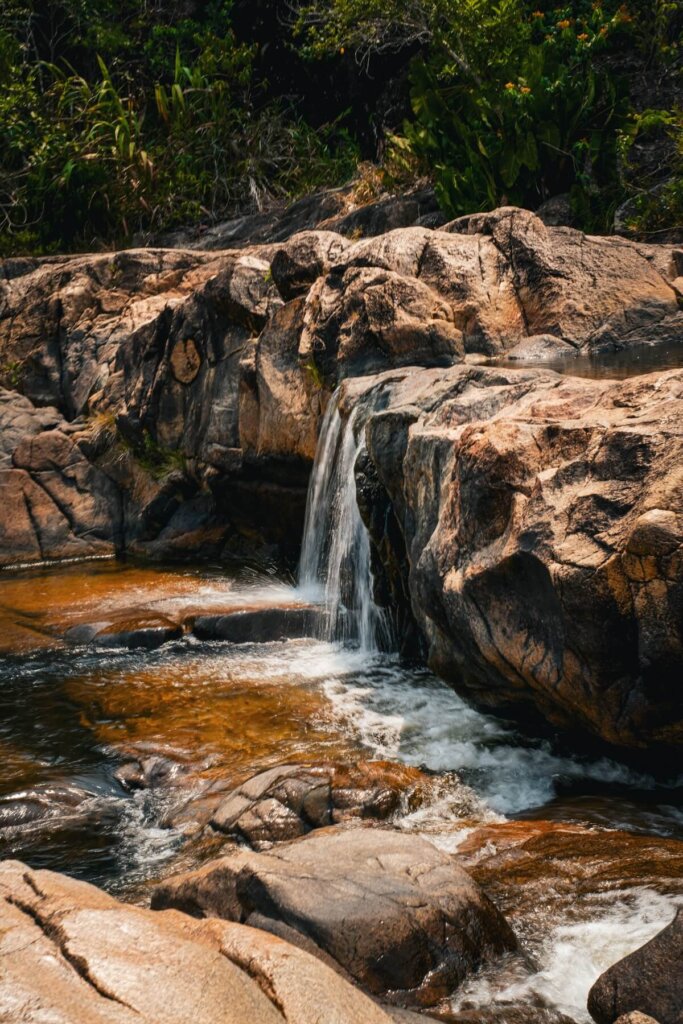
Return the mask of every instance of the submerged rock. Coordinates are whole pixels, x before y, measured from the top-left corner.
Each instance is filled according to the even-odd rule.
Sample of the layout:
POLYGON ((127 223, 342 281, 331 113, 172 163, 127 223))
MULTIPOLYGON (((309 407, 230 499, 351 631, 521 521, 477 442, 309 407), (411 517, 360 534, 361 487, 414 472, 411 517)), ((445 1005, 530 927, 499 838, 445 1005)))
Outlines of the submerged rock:
POLYGON ((157 913, 123 904, 91 886, 47 871, 33 871, 18 862, 7 861, 0 865, 0 1013, 7 1022, 70 1024, 195 1024, 200 1020, 220 1024, 390 1024, 391 1018, 377 1005, 316 958, 263 931, 221 921, 198 921, 178 913, 157 913))
POLYGON ((557 921, 574 916, 577 903, 583 907, 586 920, 604 915, 606 909, 604 894, 609 891, 611 901, 616 905, 622 897, 626 902, 633 887, 668 898, 680 891, 683 880, 683 843, 674 838, 587 827, 578 824, 543 820, 520 820, 483 825, 471 832, 457 848, 458 860, 496 902, 517 932, 532 947, 536 948, 540 929, 554 927, 557 921))
MULTIPOLYGON (((626 1014, 631 1015, 635 1011, 653 1018, 660 1024, 680 1024, 683 1020, 683 909, 678 911, 672 923, 643 946, 608 969, 593 986, 588 996, 588 1010, 597 1024, 612 1024, 626 1014)), ((644 1024, 640 1021, 629 1021, 629 1024, 644 1024)))
POLYGON ((180 638, 183 632, 182 627, 164 616, 142 614, 137 616, 127 616, 105 624, 100 623, 80 624, 72 627, 64 634, 64 639, 67 643, 75 645, 89 645, 100 648, 154 649, 172 640, 180 638))
POLYGON ((36 829, 46 825, 52 832, 61 828, 70 829, 76 825, 95 824, 108 814, 109 804, 107 798, 99 797, 74 784, 45 783, 20 792, 0 797, 0 840, 7 834, 36 829))
POLYGON ((153 893, 152 906, 158 909, 173 907, 199 917, 222 917, 267 929, 285 927, 321 949, 367 990, 397 1002, 432 1006, 456 988, 470 970, 516 946, 516 940, 505 920, 475 883, 452 859, 418 837, 381 830, 323 831, 264 853, 238 852, 161 884, 153 893))
POLYGON ((575 1024, 572 1019, 559 1011, 540 1006, 524 1005, 510 1003, 486 1008, 464 1009, 456 1011, 445 1010, 435 1015, 435 1019, 446 1024, 575 1024))
POLYGON ((240 609, 220 615, 199 615, 194 618, 191 631, 201 640, 223 640, 235 643, 261 643, 274 642, 290 638, 315 637, 319 630, 322 612, 314 607, 283 606, 252 609, 240 609))

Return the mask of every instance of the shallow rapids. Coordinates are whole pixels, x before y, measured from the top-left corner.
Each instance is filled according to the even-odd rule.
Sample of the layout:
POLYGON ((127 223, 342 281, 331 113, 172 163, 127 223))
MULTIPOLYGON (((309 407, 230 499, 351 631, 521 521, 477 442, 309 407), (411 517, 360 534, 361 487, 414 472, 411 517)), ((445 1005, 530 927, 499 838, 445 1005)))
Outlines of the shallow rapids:
MULTIPOLYGON (((503 722, 477 712, 426 670, 403 667, 395 656, 318 640, 236 645, 184 637, 153 651, 99 651, 84 647, 45 650, 27 645, 15 632, 13 652, 2 658, 0 700, 0 854, 83 877, 132 900, 146 901, 151 884, 170 872, 199 862, 217 852, 166 819, 176 792, 163 787, 128 793, 117 779, 117 769, 132 757, 161 756, 187 775, 191 787, 217 777, 236 784, 256 771, 283 762, 383 758, 425 768, 436 779, 432 799, 393 824, 417 832, 446 851, 460 852, 482 826, 498 829, 509 819, 573 824, 664 837, 683 837, 680 792, 613 761, 562 755, 547 742, 525 740, 503 722), (14 813, 20 804, 25 810, 23 821, 14 813)), ((585 993, 602 969, 666 925, 680 892, 668 877, 639 877, 630 866, 620 876, 618 860, 613 875, 587 889, 579 901, 556 894, 544 879, 545 901, 539 904, 536 877, 522 882, 511 920, 533 955, 534 971, 519 960, 477 978, 457 994, 456 1005, 521 1000, 559 1007, 579 1021, 585 1020, 585 993)), ((144 601, 154 609, 231 606, 297 600, 297 592, 286 584, 267 580, 237 581, 199 572, 84 566, 62 571, 23 573, 2 580, 5 639, 13 621, 28 622, 43 638, 79 619, 96 594, 99 612, 144 601)))

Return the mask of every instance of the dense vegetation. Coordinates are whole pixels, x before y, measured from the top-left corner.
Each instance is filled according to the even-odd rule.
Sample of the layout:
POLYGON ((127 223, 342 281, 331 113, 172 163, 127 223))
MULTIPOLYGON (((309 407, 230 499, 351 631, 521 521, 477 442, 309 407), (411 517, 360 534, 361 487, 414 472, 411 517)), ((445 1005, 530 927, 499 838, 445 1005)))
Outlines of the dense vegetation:
POLYGON ((346 0, 297 4, 273 0, 168 0, 3 0, 0 16, 0 254, 127 243, 182 224, 225 217, 235 209, 256 208, 353 177, 362 154, 382 159, 378 179, 384 187, 400 187, 422 177, 433 180, 445 211, 454 215, 510 202, 535 208, 547 197, 568 193, 577 223, 595 230, 609 230, 616 208, 624 205, 632 228, 653 233, 683 221, 683 129, 680 110, 681 4, 664 0, 581 0, 560 7, 517 0, 346 0), (399 96, 387 116, 384 95, 399 96), (357 102, 365 90, 368 110, 357 102))

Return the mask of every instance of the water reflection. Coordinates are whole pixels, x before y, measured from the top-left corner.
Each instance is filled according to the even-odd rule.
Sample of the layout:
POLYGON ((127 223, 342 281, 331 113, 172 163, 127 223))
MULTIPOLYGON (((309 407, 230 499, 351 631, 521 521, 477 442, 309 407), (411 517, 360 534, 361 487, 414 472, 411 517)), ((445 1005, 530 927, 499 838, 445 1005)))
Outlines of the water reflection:
POLYGON ((683 367, 683 335, 680 341, 649 345, 639 345, 617 351, 605 352, 593 355, 569 355, 540 360, 515 360, 502 358, 487 361, 487 365, 511 368, 536 368, 547 369, 565 375, 596 379, 610 379, 621 380, 653 372, 677 369, 683 367))

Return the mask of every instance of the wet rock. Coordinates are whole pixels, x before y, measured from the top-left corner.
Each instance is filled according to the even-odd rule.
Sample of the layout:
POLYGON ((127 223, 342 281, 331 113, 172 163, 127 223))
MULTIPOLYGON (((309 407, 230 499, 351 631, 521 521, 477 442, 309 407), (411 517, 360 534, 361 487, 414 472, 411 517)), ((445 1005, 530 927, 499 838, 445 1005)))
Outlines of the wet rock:
POLYGON ((235 643, 259 643, 272 642, 295 637, 315 637, 320 623, 321 612, 317 608, 293 606, 249 609, 241 609, 222 615, 200 615, 193 619, 192 631, 200 640, 223 640, 235 643))
POLYGON ((683 844, 677 839, 610 829, 590 828, 574 823, 542 820, 521 820, 484 825, 471 832, 457 848, 457 859, 498 905, 526 947, 536 953, 541 952, 544 931, 553 929, 560 920, 575 920, 579 908, 579 919, 589 922, 605 914, 605 892, 615 905, 628 901, 634 887, 668 898, 680 891, 683 880, 683 844))
POLYGON ((49 823, 50 828, 70 827, 77 821, 83 823, 91 819, 96 822, 107 801, 100 801, 97 797, 78 786, 72 784, 47 783, 33 787, 29 790, 0 797, 0 838, 4 832, 38 828, 44 823, 49 823))
POLYGON ((576 349, 568 343, 552 335, 545 334, 531 337, 522 341, 506 353, 506 358, 510 360, 517 360, 531 362, 540 362, 577 355, 576 349))
POLYGON ((101 648, 155 649, 170 641, 182 636, 182 627, 168 619, 160 616, 139 616, 108 623, 86 623, 73 626, 65 633, 64 638, 67 643, 75 645, 90 645, 101 648))
POLYGON ((197 921, 178 913, 156 913, 123 904, 91 886, 47 871, 32 871, 18 862, 5 861, 0 867, 0 1005, 7 1021, 106 1024, 196 1024, 198 1017, 216 1024, 319 1024, 322 1020, 348 1024, 389 1024, 390 1019, 382 1009, 317 959, 268 933, 222 921, 197 921))
POLYGON ((125 789, 132 790, 166 788, 185 783, 188 770, 185 766, 160 755, 151 755, 122 764, 114 773, 114 777, 125 789))
POLYGON ((589 992, 588 1009, 596 1024, 611 1024, 624 1015, 637 1011, 653 1018, 661 1024, 681 1024, 683 1016, 683 911, 679 909, 672 923, 646 944, 608 969, 598 980, 589 992))
POLYGON ((418 770, 385 762, 368 762, 350 766, 338 765, 308 767, 300 765, 281 766, 256 775, 219 802, 209 821, 214 829, 248 844, 255 849, 267 848, 274 843, 294 839, 315 829, 354 819, 385 820, 405 805, 418 801, 420 788, 424 789, 426 780, 418 770))
POLYGON ((281 922, 312 940, 368 991, 399 1002, 430 1006, 451 992, 475 966, 515 947, 515 938, 507 923, 469 876, 453 861, 420 838, 395 832, 364 829, 319 832, 266 853, 238 852, 162 884, 154 891, 152 905, 158 909, 173 907, 199 917, 215 916, 268 928, 268 921, 281 922))
POLYGON ((429 664, 469 700, 531 722, 538 713, 555 725, 583 730, 616 747, 647 750, 648 756, 669 759, 683 737, 683 705, 678 681, 683 665, 682 576, 683 515, 679 471, 683 450, 683 372, 676 370, 619 381, 563 377, 545 371, 469 366, 391 374, 344 386, 343 413, 359 402, 366 410, 367 452, 401 532, 400 545, 382 525, 392 519, 365 514, 379 560, 391 575, 397 564, 406 564, 412 611, 429 647, 429 664))

